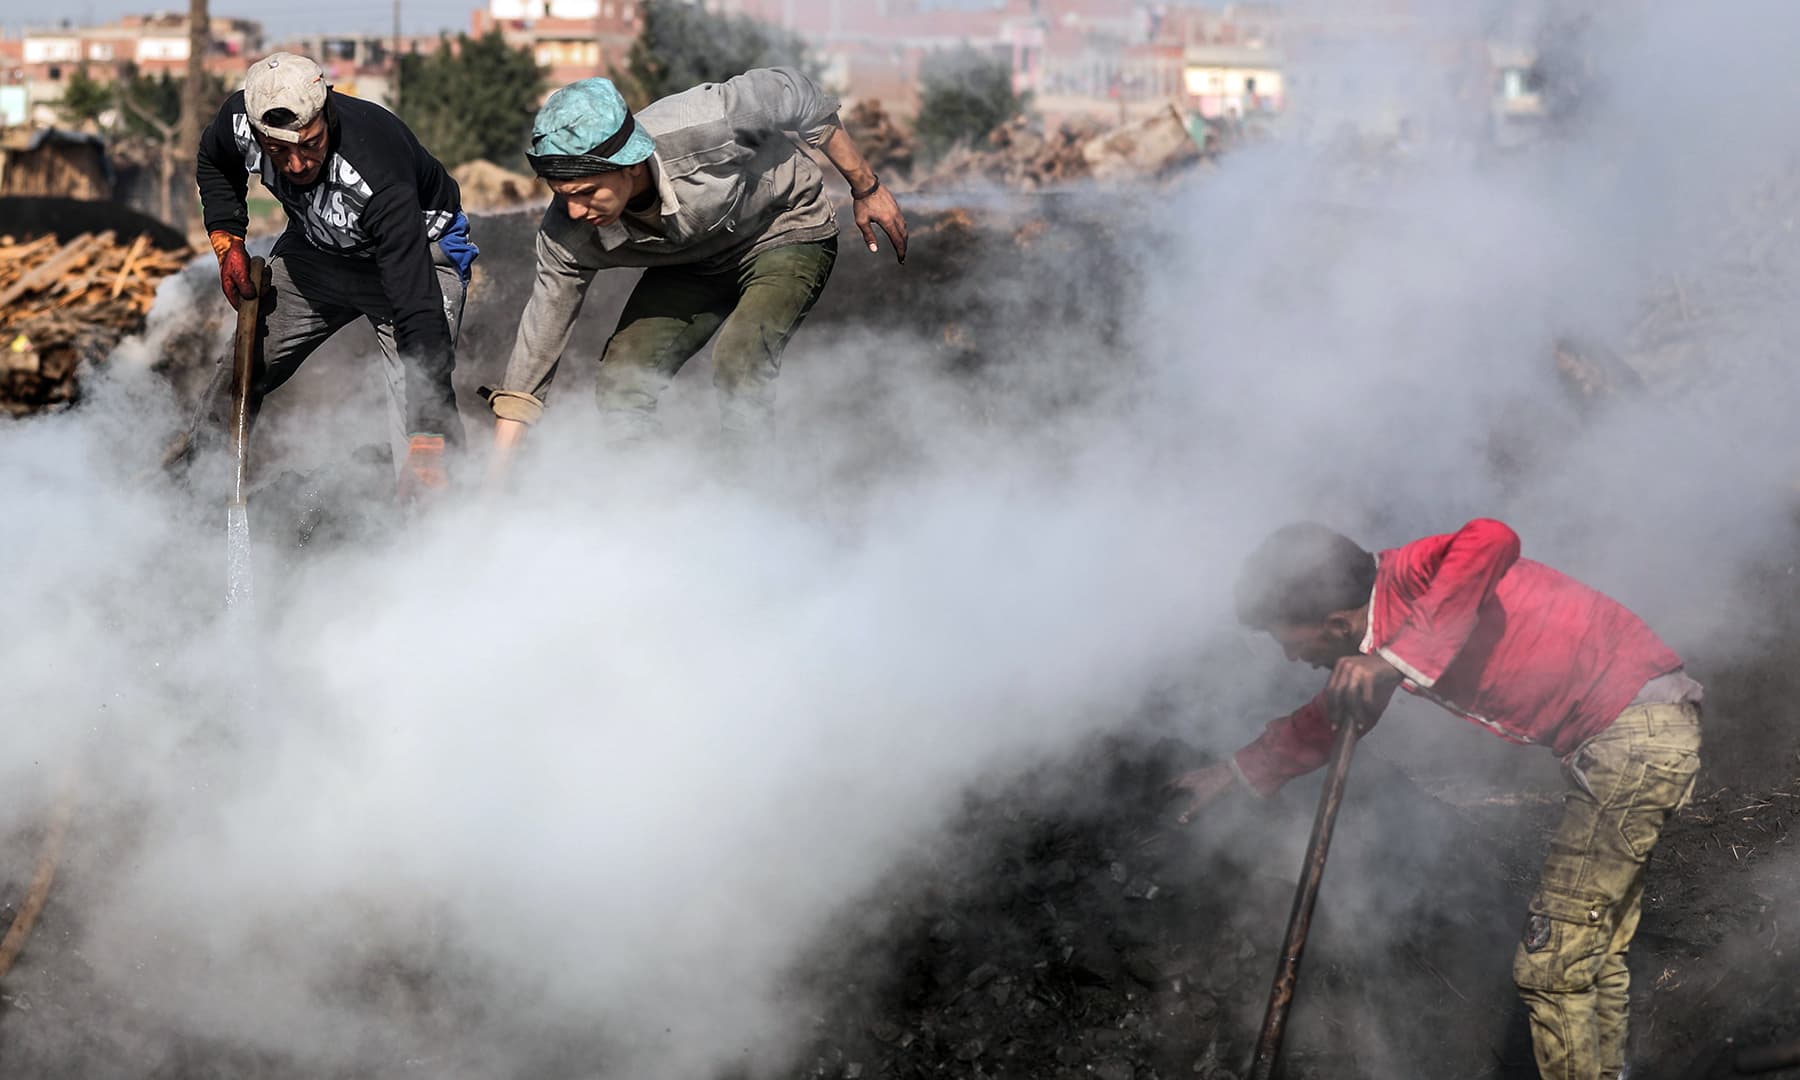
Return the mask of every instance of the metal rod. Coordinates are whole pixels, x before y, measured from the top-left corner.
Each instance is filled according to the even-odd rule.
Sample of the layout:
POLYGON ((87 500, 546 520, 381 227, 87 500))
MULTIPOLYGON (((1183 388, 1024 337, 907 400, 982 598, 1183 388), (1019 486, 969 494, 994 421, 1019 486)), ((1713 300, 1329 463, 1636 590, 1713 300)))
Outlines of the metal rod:
POLYGON ((1280 1054, 1286 1026, 1337 815, 1343 797, 1357 733, 1354 718, 1346 717, 1340 719, 1326 778, 1312 830, 1274 982, 1250 1073, 1251 1080, 1272 1080, 1280 1054))

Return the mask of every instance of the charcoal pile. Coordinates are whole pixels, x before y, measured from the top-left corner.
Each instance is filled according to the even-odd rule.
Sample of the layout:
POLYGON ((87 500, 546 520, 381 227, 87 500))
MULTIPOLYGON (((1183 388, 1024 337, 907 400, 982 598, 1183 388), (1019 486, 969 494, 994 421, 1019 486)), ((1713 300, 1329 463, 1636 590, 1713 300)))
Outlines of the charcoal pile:
MULTIPOLYGON (((821 1079, 957 1077, 984 1080, 1233 1080, 1243 1074, 1260 1023, 1289 906, 1294 866, 1241 846, 1230 850, 1171 824, 1163 785, 1176 768, 1197 764, 1195 751, 1179 742, 1103 740, 1071 761, 967 808, 948 843, 894 875, 802 978, 831 1001, 804 1059, 787 1075, 821 1079)), ((1393 904, 1394 925, 1372 934, 1342 912, 1353 879, 1391 872, 1352 845, 1327 884, 1285 1062, 1289 1079, 1390 1075, 1492 1075, 1509 1022, 1508 962, 1515 921, 1509 908, 1494 933, 1471 935, 1458 919, 1491 917, 1494 905, 1451 900, 1435 915, 1393 904), (1388 1039, 1362 1033, 1396 1021, 1407 1030, 1388 1039)), ((1434 874, 1406 882, 1408 892, 1443 887, 1438 875, 1469 872, 1491 883, 1497 871, 1490 844, 1459 854, 1446 842, 1434 874)), ((1350 828, 1371 831, 1371 818, 1446 811, 1408 783, 1400 804, 1364 805, 1350 828)), ((1305 832, 1310 795, 1276 812, 1284 828, 1305 832)), ((1360 781, 1367 789, 1406 782, 1375 767, 1360 781)))
POLYGON ((1171 106, 1140 120, 1109 128, 1089 118, 1067 120, 1050 129, 1022 115, 994 130, 978 145, 958 147, 943 157, 916 185, 921 191, 947 190, 983 183, 1025 191, 1052 189, 1090 178, 1109 182, 1158 179, 1202 160, 1201 148, 1182 116, 1171 106))
POLYGON ((1103 133, 1099 125, 1089 120, 1069 121, 1047 131, 1042 124, 1022 115, 999 127, 975 146, 960 146, 946 154, 916 186, 923 191, 946 190, 983 183, 1030 191, 1063 185, 1089 176, 1090 166, 1082 150, 1089 141, 1103 133))
POLYGON ((125 243, 110 231, 77 235, 63 243, 50 234, 22 242, 11 236, 0 237, 0 409, 15 417, 75 402, 79 398, 78 372, 83 362, 101 362, 121 339, 142 329, 161 280, 185 266, 189 252, 159 249, 145 233, 125 243))
POLYGON ((1201 159, 1201 148, 1181 114, 1170 105, 1139 121, 1122 126, 1088 141, 1081 150, 1092 176, 1101 180, 1137 177, 1158 177, 1201 159))
POLYGON ((844 125, 862 155, 876 173, 911 174, 915 153, 912 139, 893 119, 878 99, 864 99, 853 106, 844 116, 844 125))
POLYGON ((1107 789, 1133 802, 1140 813, 1059 814, 1028 788, 970 813, 957 829, 952 851, 935 854, 936 877, 881 938, 891 955, 870 957, 867 971, 893 970, 892 984, 876 989, 861 1036, 824 1049, 810 1074, 902 1077, 954 1074, 971 1077, 1133 1077, 1188 1075, 1227 1080, 1238 1053, 1228 1013, 1256 997, 1267 957, 1231 919, 1225 895, 1200 888, 1182 858, 1191 848, 1149 813, 1160 774, 1150 756, 1125 757, 1112 748, 1107 789))

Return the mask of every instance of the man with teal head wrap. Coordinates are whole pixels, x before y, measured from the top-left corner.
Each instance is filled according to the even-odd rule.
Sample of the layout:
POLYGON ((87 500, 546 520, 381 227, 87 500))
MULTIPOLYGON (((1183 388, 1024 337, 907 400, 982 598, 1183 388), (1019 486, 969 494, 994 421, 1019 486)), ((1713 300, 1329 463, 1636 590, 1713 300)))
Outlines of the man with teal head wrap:
POLYGON ((687 361, 712 339, 724 435, 728 445, 758 442, 772 427, 774 386, 783 350, 821 293, 835 263, 838 226, 821 169, 807 148, 821 152, 850 184, 858 226, 871 253, 877 250, 877 225, 904 262, 907 230, 899 207, 840 126, 837 101, 797 69, 760 69, 659 100, 634 116, 610 80, 593 77, 562 88, 546 99, 534 122, 528 159, 556 194, 536 234, 536 277, 502 385, 486 392, 496 417, 497 469, 542 413, 546 394, 587 288, 600 268, 645 268, 600 359, 597 396, 609 442, 632 442, 655 433, 657 396, 687 361))

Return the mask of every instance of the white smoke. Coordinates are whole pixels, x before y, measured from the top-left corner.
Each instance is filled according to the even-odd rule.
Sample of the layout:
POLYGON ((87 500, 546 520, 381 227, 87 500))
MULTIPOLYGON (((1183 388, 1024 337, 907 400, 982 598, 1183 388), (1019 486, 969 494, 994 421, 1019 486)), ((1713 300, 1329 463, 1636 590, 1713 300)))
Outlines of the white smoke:
MULTIPOLYGON (((973 382, 928 370, 929 342, 809 326, 790 350, 783 385, 786 440, 766 474, 727 483, 685 441, 624 461, 596 451, 584 395, 564 390, 509 501, 456 507, 360 545, 294 557, 270 541, 254 642, 221 623, 223 512, 144 477, 146 447, 179 418, 147 377, 104 384, 83 410, 0 427, 0 549, 7 552, 0 827, 41 817, 55 774, 74 771, 80 807, 65 895, 104 1035, 33 1025, 23 1052, 109 1077, 179 1062, 190 1038, 245 1048, 241 1069, 421 1071, 428 1075, 704 1076, 731 1062, 777 1060, 807 1009, 779 993, 787 966, 841 908, 942 823, 962 789, 1120 724, 1230 624, 1224 597, 1239 555, 1269 527, 1297 516, 1324 519, 1379 547, 1497 512, 1521 529, 1528 554, 1583 575, 1650 617, 1679 649, 1722 655, 1745 637, 1726 602, 1745 566, 1787 541, 1793 377, 1782 353, 1735 346, 1792 339, 1794 315, 1774 304, 1715 329, 1707 375, 1579 419, 1549 365, 1551 340, 1570 331, 1622 341, 1672 265, 1704 284, 1717 266, 1688 258, 1742 194, 1789 164, 1796 148, 1786 49, 1800 23, 1784 5, 1647 13, 1601 56, 1606 97, 1591 106, 1578 139, 1507 158, 1419 150, 1384 183, 1344 186, 1331 160, 1278 146, 1246 151, 1195 184, 1114 204, 1147 284, 1108 352, 1092 327, 1068 327, 1066 351, 973 382), (1723 111, 1660 77, 1669 68, 1738 72, 1749 84, 1723 111), (1528 451, 1510 472, 1493 468, 1495 432, 1528 451)), ((1255 728, 1267 694, 1252 669, 1185 677, 1194 716, 1243 715, 1192 735, 1225 751, 1255 728)), ((295 449, 324 457, 354 441, 332 420, 295 449)), ((1031 288, 992 270, 995 303, 1031 288)), ((1064 284, 1098 272, 1075 258, 1055 271, 1064 284)))

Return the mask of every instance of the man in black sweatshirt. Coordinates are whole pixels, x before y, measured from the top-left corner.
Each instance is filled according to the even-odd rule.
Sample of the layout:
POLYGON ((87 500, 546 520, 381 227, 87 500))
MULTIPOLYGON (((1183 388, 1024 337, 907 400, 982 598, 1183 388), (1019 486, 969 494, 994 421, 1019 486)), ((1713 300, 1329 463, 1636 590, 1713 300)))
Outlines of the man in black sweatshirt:
POLYGON ((273 296, 262 299, 256 399, 284 383, 325 339, 360 316, 376 329, 389 395, 391 438, 404 499, 446 486, 445 448, 460 446, 463 433, 452 386, 455 342, 475 248, 470 241, 457 184, 398 118, 377 105, 332 93, 317 63, 292 53, 277 53, 251 64, 243 90, 231 95, 201 138, 196 169, 206 228, 220 264, 222 290, 235 309, 252 288, 245 246, 248 177, 254 173, 283 206, 289 222, 270 259, 273 296))

